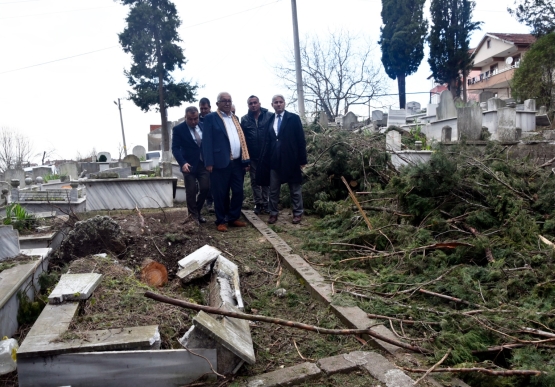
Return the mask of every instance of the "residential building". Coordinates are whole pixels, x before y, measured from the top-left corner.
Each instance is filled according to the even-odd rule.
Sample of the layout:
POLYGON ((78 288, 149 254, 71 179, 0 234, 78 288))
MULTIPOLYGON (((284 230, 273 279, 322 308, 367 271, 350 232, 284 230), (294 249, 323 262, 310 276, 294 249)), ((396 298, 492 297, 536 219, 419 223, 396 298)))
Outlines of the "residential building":
POLYGON ((473 94, 477 96, 484 94, 480 100, 480 102, 492 97, 507 98, 511 98, 511 89, 510 82, 513 77, 515 69, 519 67, 521 60, 532 44, 536 39, 530 34, 490 33, 486 33, 474 51, 475 57, 472 71, 476 74, 471 73, 467 79, 467 90, 469 94, 473 94))

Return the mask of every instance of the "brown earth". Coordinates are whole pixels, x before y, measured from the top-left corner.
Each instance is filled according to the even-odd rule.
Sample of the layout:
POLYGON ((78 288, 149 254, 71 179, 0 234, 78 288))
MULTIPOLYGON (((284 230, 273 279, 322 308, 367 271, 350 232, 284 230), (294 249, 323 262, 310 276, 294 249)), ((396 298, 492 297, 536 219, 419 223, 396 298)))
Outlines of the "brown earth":
MULTIPOLYGON (((218 232, 214 223, 214 215, 206 214, 208 222, 199 226, 195 221, 186 218, 186 211, 180 207, 168 210, 156 211, 102 213, 112 217, 122 228, 126 249, 120 256, 108 252, 108 258, 88 257, 73 262, 70 266, 73 273, 93 270, 105 274, 104 280, 91 298, 83 304, 82 311, 72 326, 73 331, 112 328, 139 325, 159 324, 164 348, 180 348, 178 340, 190 326, 194 312, 159 303, 143 297, 144 291, 149 290, 173 297, 207 304, 208 298, 208 277, 183 286, 176 277, 177 262, 184 257, 206 244, 216 247, 239 266, 242 296, 245 303, 245 312, 275 317, 328 328, 346 328, 325 306, 311 299, 309 292, 279 262, 277 254, 269 242, 250 224, 244 228, 231 228, 225 233, 218 232), (141 265, 145 260, 153 260, 167 266, 169 281, 167 285, 157 290, 141 282, 141 265), (274 292, 279 288, 285 289, 285 295, 279 296, 274 292)), ((251 330, 257 362, 253 365, 244 365, 236 375, 216 385, 228 385, 246 377, 317 359, 358 350, 370 350, 369 345, 349 336, 331 336, 263 323, 251 323, 251 330)), ((357 385, 368 385, 369 376, 353 373, 351 383, 345 383, 345 377, 335 377, 324 383, 311 385, 333 385, 340 380, 342 384, 357 385)), ((68 266, 53 259, 52 270, 61 273, 67 271, 68 266)), ((0 379, 0 386, 10 386, 9 374, 0 379)), ((306 221, 294 228, 301 231, 306 221)), ((285 215, 279 221, 285 221, 290 218, 285 215)))

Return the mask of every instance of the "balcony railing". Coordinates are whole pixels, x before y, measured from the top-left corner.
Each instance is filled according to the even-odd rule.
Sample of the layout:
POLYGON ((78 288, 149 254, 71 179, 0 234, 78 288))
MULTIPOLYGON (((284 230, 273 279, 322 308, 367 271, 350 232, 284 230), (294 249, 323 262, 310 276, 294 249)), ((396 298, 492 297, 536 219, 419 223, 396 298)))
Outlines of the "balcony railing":
POLYGON ((520 61, 519 61, 517 62, 516 62, 511 66, 504 68, 500 70, 496 68, 492 71, 487 71, 483 73, 476 77, 470 78, 466 81, 469 86, 486 80, 494 76, 519 67, 520 61))

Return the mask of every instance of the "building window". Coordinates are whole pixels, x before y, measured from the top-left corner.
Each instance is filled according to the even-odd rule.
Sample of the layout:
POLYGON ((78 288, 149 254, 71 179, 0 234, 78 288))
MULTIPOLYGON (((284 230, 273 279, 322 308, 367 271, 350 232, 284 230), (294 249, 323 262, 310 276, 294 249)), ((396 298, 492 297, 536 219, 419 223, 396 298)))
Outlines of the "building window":
POLYGON ((487 40, 487 48, 488 50, 491 46, 491 40, 487 40))

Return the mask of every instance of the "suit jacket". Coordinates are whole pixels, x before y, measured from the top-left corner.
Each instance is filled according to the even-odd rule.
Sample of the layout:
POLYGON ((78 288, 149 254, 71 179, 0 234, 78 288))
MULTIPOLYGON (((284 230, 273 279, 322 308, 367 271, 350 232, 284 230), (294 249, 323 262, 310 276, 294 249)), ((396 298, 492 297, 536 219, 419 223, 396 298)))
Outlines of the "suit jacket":
MULTIPOLYGON (((199 161, 203 146, 199 147, 194 139, 186 122, 184 122, 173 127, 172 144, 172 152, 181 169, 185 163, 192 165, 190 169, 192 173, 196 172, 197 166, 199 161)), ((198 125, 203 132, 203 139, 202 143, 204 146, 204 134, 203 125, 200 121, 198 125)))
POLYGON ((302 174, 300 166, 307 164, 306 142, 302 123, 298 115, 285 111, 281 123, 279 135, 275 135, 274 127, 275 114, 273 114, 266 127, 266 139, 262 153, 261 160, 257 169, 256 180, 257 184, 264 186, 269 184, 269 180, 270 170, 273 169, 277 171, 280 177, 281 183, 287 183, 302 184, 302 174))
POLYGON ((205 116, 204 120, 203 139, 203 154, 205 167, 212 166, 217 169, 226 168, 229 164, 231 160, 231 151, 230 144, 226 128, 223 121, 215 111, 205 116))

